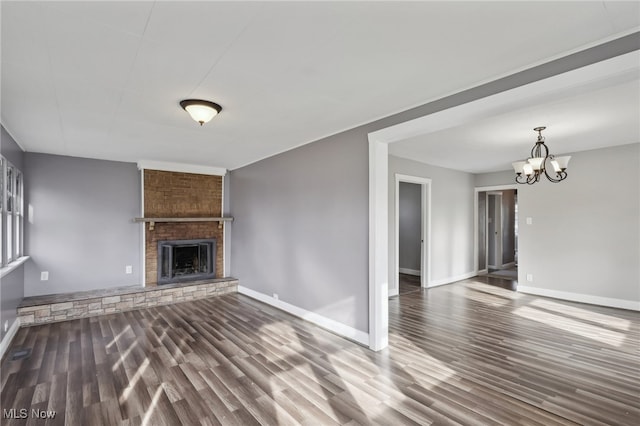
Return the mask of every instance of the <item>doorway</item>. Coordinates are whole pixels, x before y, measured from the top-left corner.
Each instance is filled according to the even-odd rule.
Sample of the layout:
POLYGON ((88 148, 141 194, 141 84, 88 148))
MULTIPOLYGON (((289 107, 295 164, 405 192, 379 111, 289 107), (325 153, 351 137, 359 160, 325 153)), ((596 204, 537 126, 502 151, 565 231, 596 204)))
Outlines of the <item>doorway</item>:
POLYGON ((502 192, 486 192, 487 218, 487 251, 487 263, 488 273, 502 268, 503 252, 503 240, 504 226, 502 218, 503 208, 502 192))
POLYGON ((422 193, 420 184, 405 182, 400 182, 398 196, 398 266, 398 284, 399 295, 405 294, 420 290, 421 286, 422 267, 421 263, 422 253, 422 193))
POLYGON ((394 275, 390 281, 389 297, 412 292, 428 287, 430 278, 430 244, 429 240, 430 230, 430 190, 431 180, 426 178, 395 174, 395 244, 396 262, 394 275))
POLYGON ((502 187, 498 188, 476 188, 477 217, 476 248, 476 258, 478 275, 486 275, 492 277, 511 280, 517 283, 518 274, 517 267, 518 240, 517 213, 517 189, 510 187, 502 187))

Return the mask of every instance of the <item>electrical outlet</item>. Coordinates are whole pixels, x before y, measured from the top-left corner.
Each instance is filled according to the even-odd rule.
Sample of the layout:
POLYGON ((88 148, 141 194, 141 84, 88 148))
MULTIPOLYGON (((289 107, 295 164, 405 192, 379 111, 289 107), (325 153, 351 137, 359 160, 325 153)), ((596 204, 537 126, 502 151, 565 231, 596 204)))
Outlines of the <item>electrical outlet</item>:
POLYGON ((49 272, 47 271, 42 271, 41 274, 41 281, 47 281, 49 278, 49 272))
POLYGON ((125 273, 128 274, 132 274, 132 265, 126 265, 125 269, 125 273))
POLYGON ((526 220, 526 224, 528 225, 532 225, 533 221, 532 217, 527 217, 526 220))
POLYGON ((278 300, 279 298, 278 294, 276 293, 274 293, 273 296, 274 299, 278 300))
POLYGON ((9 323, 7 319, 4 324, 4 332, 6 333, 8 329, 9 325, 9 323))
POLYGON ((527 274, 526 276, 526 280, 529 282, 533 282, 533 274, 527 274))

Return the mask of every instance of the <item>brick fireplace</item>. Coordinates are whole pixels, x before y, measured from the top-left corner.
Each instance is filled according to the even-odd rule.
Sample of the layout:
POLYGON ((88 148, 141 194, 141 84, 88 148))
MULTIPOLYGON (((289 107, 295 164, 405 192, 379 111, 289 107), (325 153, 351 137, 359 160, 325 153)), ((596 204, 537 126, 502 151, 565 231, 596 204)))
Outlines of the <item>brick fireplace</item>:
MULTIPOLYGON (((187 218, 218 217, 222 216, 222 177, 218 176, 144 169, 144 218, 187 218)), ((146 286, 158 286, 158 254, 159 242, 182 240, 215 240, 215 255, 214 264, 215 278, 221 278, 223 274, 223 229, 219 227, 218 222, 155 222, 152 230, 149 223, 145 223, 145 272, 146 286)))

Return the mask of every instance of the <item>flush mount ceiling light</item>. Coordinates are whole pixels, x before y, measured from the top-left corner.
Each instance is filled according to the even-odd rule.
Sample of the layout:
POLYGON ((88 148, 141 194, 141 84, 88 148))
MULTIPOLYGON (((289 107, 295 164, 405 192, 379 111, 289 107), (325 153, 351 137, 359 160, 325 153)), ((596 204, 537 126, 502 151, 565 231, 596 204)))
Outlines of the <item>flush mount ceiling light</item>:
POLYGON ((192 118, 202 126, 203 124, 208 122, 222 110, 221 106, 215 103, 209 101, 194 99, 187 99, 180 102, 181 107, 189 113, 192 118))
POLYGON ((512 163, 514 169, 516 173, 516 182, 520 184, 533 184, 539 181, 543 174, 550 182, 557 183, 567 178, 566 169, 571 156, 556 157, 550 154, 545 142, 545 138, 540 133, 547 128, 542 126, 532 129, 538 133, 537 140, 531 151, 531 156, 525 161, 519 161, 512 163), (556 176, 551 176, 547 171, 547 164, 549 162, 556 176))

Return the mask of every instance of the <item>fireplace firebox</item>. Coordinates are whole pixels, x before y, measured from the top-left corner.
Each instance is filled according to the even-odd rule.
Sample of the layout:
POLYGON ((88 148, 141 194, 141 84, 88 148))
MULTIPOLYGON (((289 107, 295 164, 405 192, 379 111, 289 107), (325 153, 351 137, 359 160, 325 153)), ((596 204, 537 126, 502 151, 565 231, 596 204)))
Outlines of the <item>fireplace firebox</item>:
POLYGON ((180 240, 158 241, 158 284, 164 284, 207 279, 215 277, 216 239, 200 239, 196 240, 180 240))

